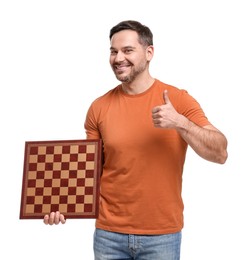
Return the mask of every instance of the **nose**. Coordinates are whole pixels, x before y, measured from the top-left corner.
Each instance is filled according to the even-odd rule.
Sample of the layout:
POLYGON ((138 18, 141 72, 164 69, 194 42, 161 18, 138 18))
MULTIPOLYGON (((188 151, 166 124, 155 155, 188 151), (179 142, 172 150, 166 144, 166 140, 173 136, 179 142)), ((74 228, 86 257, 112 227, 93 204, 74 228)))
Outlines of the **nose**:
POLYGON ((115 62, 120 62, 124 60, 125 58, 124 53, 120 51, 118 51, 115 57, 115 62))

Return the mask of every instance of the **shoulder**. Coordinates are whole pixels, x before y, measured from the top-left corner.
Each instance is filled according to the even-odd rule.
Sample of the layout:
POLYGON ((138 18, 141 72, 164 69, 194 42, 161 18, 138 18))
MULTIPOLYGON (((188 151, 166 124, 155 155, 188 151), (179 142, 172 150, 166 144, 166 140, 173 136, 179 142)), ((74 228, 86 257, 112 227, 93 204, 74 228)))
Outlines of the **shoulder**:
POLYGON ((88 115, 92 114, 96 117, 100 115, 105 114, 108 110, 110 105, 116 98, 119 94, 119 85, 114 88, 110 90, 104 94, 100 96, 91 102, 91 103, 88 110, 88 115))
POLYGON ((118 95, 119 91, 119 85, 114 88, 110 90, 104 94, 100 96, 93 101, 92 100, 92 105, 99 105, 107 103, 117 95, 118 95))
POLYGON ((166 83, 157 79, 156 78, 155 83, 156 85, 159 90, 164 91, 162 90, 167 90, 173 93, 177 94, 183 92, 187 92, 186 90, 179 88, 176 86, 169 84, 166 83))
POLYGON ((178 111, 180 112, 184 110, 186 110, 190 108, 194 108, 195 107, 200 108, 200 106, 197 100, 189 93, 187 89, 180 88, 176 86, 168 84, 165 83, 159 80, 156 80, 156 82, 160 92, 166 90, 168 91, 169 98, 176 109, 180 110, 178 111))
POLYGON ((162 93, 166 90, 168 91, 169 96, 170 100, 171 100, 175 103, 177 102, 178 104, 181 100, 183 96, 184 98, 186 95, 191 96, 187 93, 189 92, 185 89, 183 89, 173 85, 165 83, 157 79, 156 80, 155 82, 156 86, 156 90, 162 93))

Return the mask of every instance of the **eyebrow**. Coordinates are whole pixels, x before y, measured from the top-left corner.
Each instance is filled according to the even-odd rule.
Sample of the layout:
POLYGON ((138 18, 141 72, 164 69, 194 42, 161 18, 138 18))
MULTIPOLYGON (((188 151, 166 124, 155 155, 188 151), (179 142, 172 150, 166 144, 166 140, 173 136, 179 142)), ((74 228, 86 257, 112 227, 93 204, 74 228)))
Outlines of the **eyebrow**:
MULTIPOLYGON (((136 49, 136 47, 135 47, 128 45, 130 46, 125 46, 121 49, 127 49, 131 48, 132 49, 136 49)), ((112 47, 110 47, 110 50, 116 50, 116 48, 112 47)))

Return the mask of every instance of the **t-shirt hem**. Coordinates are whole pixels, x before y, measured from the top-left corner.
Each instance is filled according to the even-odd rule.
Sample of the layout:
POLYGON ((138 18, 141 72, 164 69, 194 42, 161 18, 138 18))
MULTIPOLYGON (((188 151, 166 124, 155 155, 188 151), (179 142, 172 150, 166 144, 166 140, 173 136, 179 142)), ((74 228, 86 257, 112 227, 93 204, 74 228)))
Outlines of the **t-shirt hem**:
POLYGON ((126 234, 144 235, 161 235, 177 233, 182 231, 183 227, 177 228, 169 228, 156 230, 138 229, 130 229, 124 228, 124 229, 112 227, 96 224, 96 228, 111 232, 126 234))

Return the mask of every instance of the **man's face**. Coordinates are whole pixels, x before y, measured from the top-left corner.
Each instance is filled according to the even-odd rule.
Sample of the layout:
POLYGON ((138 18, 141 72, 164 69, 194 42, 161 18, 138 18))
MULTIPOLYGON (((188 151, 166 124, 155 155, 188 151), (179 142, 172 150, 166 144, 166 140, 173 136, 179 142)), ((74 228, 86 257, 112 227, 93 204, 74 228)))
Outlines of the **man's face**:
POLYGON ((110 64, 117 79, 124 83, 130 83, 138 76, 148 68, 148 58, 147 49, 139 43, 138 39, 138 35, 135 31, 129 30, 124 30, 117 33, 115 33, 111 39, 110 58, 110 64))

